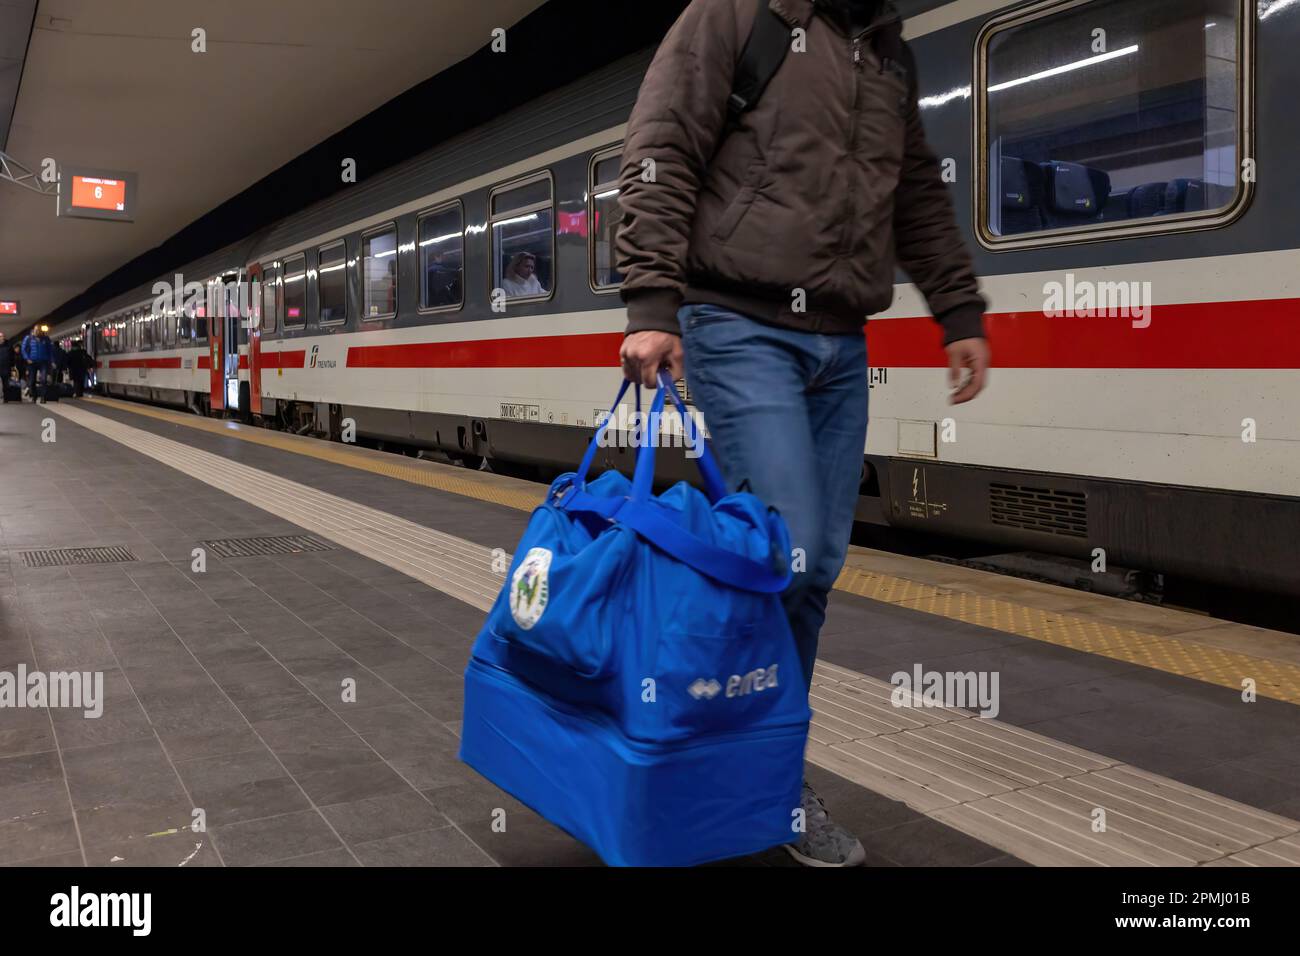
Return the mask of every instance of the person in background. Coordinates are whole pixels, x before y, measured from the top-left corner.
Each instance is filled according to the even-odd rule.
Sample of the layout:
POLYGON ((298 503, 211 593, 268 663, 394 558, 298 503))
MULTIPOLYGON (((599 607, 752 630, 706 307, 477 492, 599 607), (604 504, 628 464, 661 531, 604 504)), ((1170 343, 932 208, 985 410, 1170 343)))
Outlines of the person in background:
POLYGON ((58 342, 51 341, 52 359, 53 381, 60 383, 64 382, 65 372, 67 365, 67 353, 58 342))
POLYGON ((13 352, 11 344, 1 332, 0 334, 0 392, 2 392, 3 403, 9 403, 8 385, 14 368, 13 352))
POLYGON ((78 339, 73 341, 71 350, 67 354, 67 365, 74 391, 74 397, 83 397, 89 372, 94 366, 94 360, 84 348, 82 340, 78 339))
POLYGON ((21 352, 27 363, 28 390, 34 401, 44 404, 45 400, 43 393, 37 392, 37 380, 43 387, 49 380, 54 357, 54 347, 48 335, 48 327, 42 326, 35 330, 24 339, 21 352))

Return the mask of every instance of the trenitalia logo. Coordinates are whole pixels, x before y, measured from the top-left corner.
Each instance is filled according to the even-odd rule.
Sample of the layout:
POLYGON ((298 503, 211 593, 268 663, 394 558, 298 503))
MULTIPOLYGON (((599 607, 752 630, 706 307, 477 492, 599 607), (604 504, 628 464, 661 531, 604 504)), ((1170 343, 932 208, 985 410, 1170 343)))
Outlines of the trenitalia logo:
POLYGON ((319 345, 313 345, 311 349, 308 364, 308 368, 313 369, 319 368, 324 369, 331 369, 337 367, 337 361, 332 359, 319 359, 319 345))

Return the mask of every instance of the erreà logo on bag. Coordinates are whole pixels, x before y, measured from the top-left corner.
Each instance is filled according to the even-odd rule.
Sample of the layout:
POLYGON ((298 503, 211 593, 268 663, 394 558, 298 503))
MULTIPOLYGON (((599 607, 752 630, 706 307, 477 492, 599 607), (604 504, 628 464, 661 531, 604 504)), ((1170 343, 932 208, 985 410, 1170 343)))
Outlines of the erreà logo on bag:
POLYGON ((513 574, 510 591, 510 608, 512 616, 518 625, 525 630, 530 629, 539 620, 547 605, 549 596, 549 567, 553 556, 550 550, 543 548, 531 548, 513 574))
MULTIPOLYGON (((725 698, 744 696, 778 686, 777 673, 778 665, 775 663, 766 668, 758 668, 743 675, 733 674, 727 680, 725 689, 725 698)), ((714 678, 697 678, 687 688, 687 692, 697 700, 711 700, 724 690, 723 686, 714 678)))

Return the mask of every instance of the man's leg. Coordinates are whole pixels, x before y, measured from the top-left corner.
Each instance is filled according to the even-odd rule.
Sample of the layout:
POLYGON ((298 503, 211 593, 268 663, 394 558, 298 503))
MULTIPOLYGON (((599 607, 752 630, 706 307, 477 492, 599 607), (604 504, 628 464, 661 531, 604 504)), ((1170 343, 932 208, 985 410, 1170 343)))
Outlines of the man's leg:
MULTIPOLYGON (((832 413, 835 400, 852 401, 852 369, 837 338, 772 328, 713 306, 687 306, 680 311, 688 386, 709 430, 713 449, 731 489, 743 486, 781 513, 789 528, 795 568, 794 582, 783 598, 808 685, 828 593, 842 563, 852 523, 852 503, 848 510, 847 528, 833 527, 828 523, 845 515, 843 501, 850 492, 855 503, 861 469, 865 430, 865 359, 860 363, 861 410, 838 418, 832 413), (828 491, 838 496, 834 503, 821 500, 828 491)), ((788 849, 803 864, 817 866, 852 866, 866 860, 860 841, 830 820, 819 799, 806 784, 801 799, 806 829, 788 849)))
MULTIPOLYGON (((716 306, 687 306, 681 310, 687 381, 694 401, 704 416, 714 452, 730 490, 745 488, 782 514, 789 530, 792 548, 807 552, 822 538, 821 509, 817 501, 818 465, 804 392, 817 363, 801 341, 815 338, 770 327, 716 306)), ((796 632, 795 638, 803 658, 808 635, 796 632)))
POLYGON ((807 571, 795 584, 802 585, 785 595, 787 611, 808 652, 807 666, 809 681, 829 594, 843 566, 851 536, 861 480, 867 427, 868 390, 865 337, 861 335, 817 336, 823 358, 810 384, 806 400, 811 435, 818 466, 816 472, 817 486, 813 495, 820 509, 819 538, 809 546, 807 571))

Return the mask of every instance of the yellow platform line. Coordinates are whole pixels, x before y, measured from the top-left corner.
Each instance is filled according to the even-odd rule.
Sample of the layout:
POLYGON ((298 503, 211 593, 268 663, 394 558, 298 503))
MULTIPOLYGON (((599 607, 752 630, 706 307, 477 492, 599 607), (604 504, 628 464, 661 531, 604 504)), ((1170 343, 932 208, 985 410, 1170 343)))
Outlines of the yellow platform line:
POLYGON ((200 417, 111 399, 90 398, 93 403, 222 436, 241 440, 446 492, 531 513, 545 498, 545 488, 512 487, 514 480, 439 463, 404 459, 394 455, 240 424, 232 421, 200 417))
MULTIPOLYGON (((842 571, 834 587, 846 593, 1091 654, 1155 669, 1241 692, 1246 679, 1254 681, 1256 695, 1300 705, 1300 666, 1108 623, 1082 615, 1045 610, 954 587, 941 587, 848 565, 842 571)), ((544 499, 545 490, 522 481, 432 462, 405 460, 387 453, 308 438, 217 419, 206 418, 110 399, 90 398, 93 403, 222 436, 234 438, 481 501, 530 512, 544 499)))
POLYGON ((1253 681, 1256 695, 1300 705, 1300 666, 1113 624, 1082 615, 1042 609, 991 596, 948 587, 937 587, 846 565, 835 585, 837 590, 1054 645, 1179 675, 1241 692, 1247 679, 1253 681))

